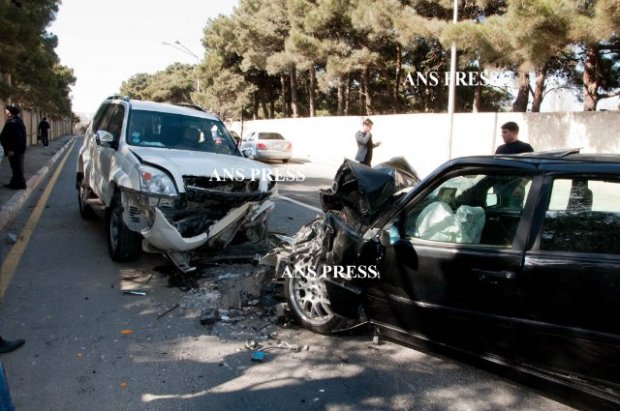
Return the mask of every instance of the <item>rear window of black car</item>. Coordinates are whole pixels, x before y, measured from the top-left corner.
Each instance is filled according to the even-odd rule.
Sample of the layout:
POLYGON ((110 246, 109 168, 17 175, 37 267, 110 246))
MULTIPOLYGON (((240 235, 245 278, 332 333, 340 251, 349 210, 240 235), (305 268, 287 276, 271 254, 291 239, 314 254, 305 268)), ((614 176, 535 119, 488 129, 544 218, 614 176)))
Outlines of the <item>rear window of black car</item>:
POLYGON ((555 251, 620 254, 620 182, 580 176, 573 176, 554 179, 543 226, 540 248, 544 250, 555 251))

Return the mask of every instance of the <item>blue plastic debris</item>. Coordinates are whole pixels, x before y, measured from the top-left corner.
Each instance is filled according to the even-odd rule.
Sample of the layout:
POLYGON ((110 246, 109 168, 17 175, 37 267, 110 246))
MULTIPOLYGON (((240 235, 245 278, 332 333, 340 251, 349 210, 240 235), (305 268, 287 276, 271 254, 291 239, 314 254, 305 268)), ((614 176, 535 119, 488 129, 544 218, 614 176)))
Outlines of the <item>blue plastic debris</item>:
POLYGON ((262 362, 264 361, 266 357, 266 353, 261 351, 253 351, 251 355, 251 360, 257 362, 262 362))

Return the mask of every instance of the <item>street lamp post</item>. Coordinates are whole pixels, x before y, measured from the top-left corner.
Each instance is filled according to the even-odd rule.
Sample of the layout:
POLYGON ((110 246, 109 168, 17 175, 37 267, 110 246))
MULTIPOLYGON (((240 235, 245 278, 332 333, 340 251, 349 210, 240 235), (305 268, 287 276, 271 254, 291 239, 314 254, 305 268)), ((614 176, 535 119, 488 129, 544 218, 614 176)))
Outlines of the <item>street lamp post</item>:
MULTIPOLYGON (((449 117, 449 151, 448 156, 450 160, 452 157, 453 132, 454 122, 455 98, 456 69, 457 51, 455 42, 452 42, 451 49, 450 74, 449 93, 448 109, 449 117)), ((454 0, 453 5, 453 23, 458 23, 458 0, 454 0)))
POLYGON ((186 54, 190 55, 196 59, 198 63, 194 67, 194 73, 196 84, 196 89, 199 94, 201 90, 200 80, 197 73, 197 66, 200 62, 200 58, 188 48, 179 41, 177 39, 174 43, 170 43, 162 40, 162 45, 170 46, 186 54))

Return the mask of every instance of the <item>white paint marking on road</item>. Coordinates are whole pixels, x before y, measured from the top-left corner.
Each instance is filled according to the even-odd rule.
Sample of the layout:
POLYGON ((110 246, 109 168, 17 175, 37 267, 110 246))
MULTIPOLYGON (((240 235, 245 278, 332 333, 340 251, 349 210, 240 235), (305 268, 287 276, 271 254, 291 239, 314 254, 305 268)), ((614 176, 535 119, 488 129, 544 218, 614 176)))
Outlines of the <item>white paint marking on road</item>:
POLYGON ((297 205, 299 205, 309 209, 316 212, 323 214, 323 210, 320 209, 291 198, 284 196, 278 194, 278 195, 273 198, 276 199, 280 199, 288 201, 297 205))

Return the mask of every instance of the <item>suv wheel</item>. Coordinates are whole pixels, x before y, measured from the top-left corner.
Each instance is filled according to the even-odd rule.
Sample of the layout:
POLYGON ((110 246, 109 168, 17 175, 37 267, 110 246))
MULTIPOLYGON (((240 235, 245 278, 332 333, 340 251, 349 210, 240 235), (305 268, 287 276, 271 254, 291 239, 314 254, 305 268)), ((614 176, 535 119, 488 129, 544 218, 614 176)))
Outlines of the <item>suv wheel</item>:
POLYGON ((321 334, 329 334, 334 330, 339 328, 344 322, 342 318, 333 313, 325 285, 318 275, 310 275, 306 274, 302 275, 293 271, 293 275, 285 279, 284 287, 285 295, 291 310, 294 315, 301 323, 304 327, 321 334))
POLYGON ((140 234, 130 230, 125 224, 122 217, 122 207, 120 197, 120 193, 116 192, 112 200, 110 207, 106 209, 106 216, 105 221, 108 247, 111 258, 115 261, 130 261, 136 259, 139 255, 141 247, 141 242, 142 238, 140 234))
POLYGON ((92 220, 96 218, 96 214, 92 208, 87 202, 87 198, 88 199, 92 197, 92 192, 90 188, 82 185, 82 180, 78 180, 77 184, 78 190, 78 202, 80 214, 81 217, 86 220, 92 220))

